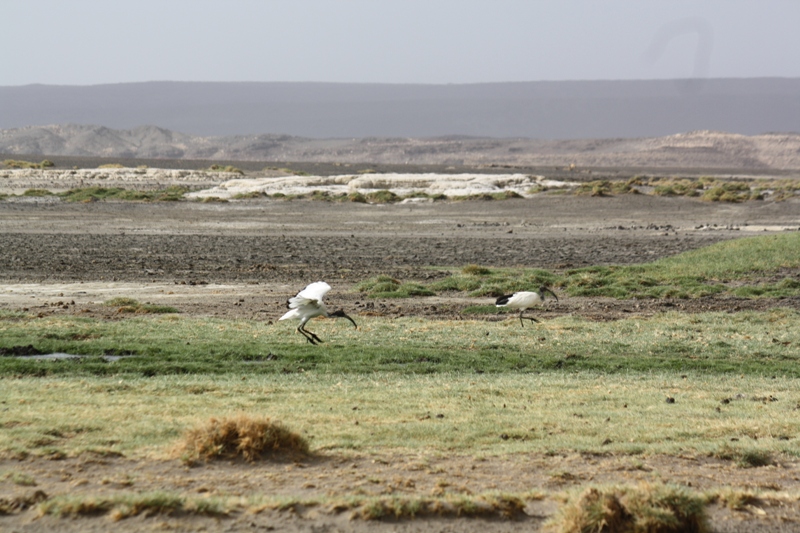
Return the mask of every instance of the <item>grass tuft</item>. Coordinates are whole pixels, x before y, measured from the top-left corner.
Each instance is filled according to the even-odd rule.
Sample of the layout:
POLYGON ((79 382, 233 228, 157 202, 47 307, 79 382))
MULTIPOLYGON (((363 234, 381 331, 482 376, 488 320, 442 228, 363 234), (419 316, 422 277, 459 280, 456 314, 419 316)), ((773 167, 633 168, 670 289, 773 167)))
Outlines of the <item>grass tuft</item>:
POLYGON ((27 197, 36 197, 53 196, 53 193, 51 191, 44 189, 29 189, 23 192, 22 196, 27 197))
POLYGON ((190 464, 198 460, 208 461, 213 459, 242 457, 250 462, 260 459, 263 455, 272 454, 307 455, 309 451, 308 442, 302 437, 286 428, 279 422, 274 422, 267 418, 256 418, 245 415, 240 415, 232 418, 212 418, 204 425, 187 431, 180 447, 182 460, 190 464))
POLYGON ((0 516, 8 515, 25 510, 43 501, 47 500, 48 496, 43 490, 37 490, 32 493, 25 495, 21 495, 14 497, 0 497, 0 516))
POLYGON ((358 203, 367 203, 367 198, 362 194, 358 192, 352 192, 347 195, 347 200, 351 202, 358 203))
POLYGON ((738 511, 746 510, 750 507, 758 505, 762 503, 761 499, 754 493, 748 490, 737 490, 730 488, 710 497, 711 501, 717 501, 726 507, 733 510, 738 511))
POLYGON ((406 298, 416 296, 431 296, 435 294, 434 291, 418 283, 412 282, 401 282, 384 274, 359 283, 355 289, 371 297, 382 298, 406 298))
POLYGON ((30 162, 28 161, 7 159, 3 161, 3 165, 7 168, 27 169, 42 169, 51 167, 55 166, 53 162, 48 160, 44 160, 39 163, 30 162))
POLYGON ((513 518, 523 512, 526 504, 523 498, 515 495, 494 492, 474 496, 449 494, 438 497, 429 498, 394 496, 386 496, 338 503, 334 506, 334 510, 354 509, 353 517, 367 520, 396 519, 407 519, 422 515, 481 517, 494 517, 513 518))
POLYGON ((162 491, 134 494, 125 494, 110 496, 98 496, 74 495, 58 496, 43 502, 39 507, 39 516, 52 515, 59 517, 69 517, 94 516, 108 514, 115 521, 143 514, 169 514, 180 512, 211 516, 222 516, 228 513, 224 505, 217 500, 210 499, 188 500, 183 496, 162 491))
POLYGON ((732 448, 726 444, 711 454, 713 456, 720 459, 734 461, 740 468, 751 468, 767 466, 774 464, 774 460, 771 453, 767 450, 751 449, 744 449, 732 448))
POLYGON ((370 203, 376 203, 380 204, 389 203, 394 203, 400 200, 400 197, 394 193, 388 190, 378 190, 373 192, 369 192, 366 196, 366 200, 370 203))
POLYGON ((244 175, 244 172, 240 169, 236 167, 229 165, 224 165, 226 166, 214 164, 209 167, 208 171, 223 172, 234 173, 244 175))
POLYGON ((249 199, 264 198, 268 196, 267 194, 262 191, 249 191, 251 192, 235 194, 232 198, 235 199, 249 199))
POLYGON ((462 273, 466 275, 472 275, 479 276, 491 274, 491 270, 489 268, 481 266, 474 264, 469 264, 462 268, 462 273))
POLYGON ((635 488, 602 488, 590 487, 568 501, 562 508, 551 524, 558 533, 577 532, 684 533, 703 533, 709 531, 704 498, 690 494, 681 488, 667 485, 645 485, 635 488))
POLYGON ((117 297, 102 303, 107 307, 116 307, 118 313, 153 314, 161 314, 180 313, 179 309, 170 306, 147 304, 143 304, 132 298, 124 297, 117 297))
POLYGON ((182 199, 184 194, 190 190, 189 188, 180 186, 173 186, 162 189, 151 191, 141 191, 118 188, 88 187, 84 188, 75 188, 56 195, 68 202, 75 202, 84 203, 88 202, 109 200, 126 201, 143 201, 147 202, 156 201, 178 201, 182 199))

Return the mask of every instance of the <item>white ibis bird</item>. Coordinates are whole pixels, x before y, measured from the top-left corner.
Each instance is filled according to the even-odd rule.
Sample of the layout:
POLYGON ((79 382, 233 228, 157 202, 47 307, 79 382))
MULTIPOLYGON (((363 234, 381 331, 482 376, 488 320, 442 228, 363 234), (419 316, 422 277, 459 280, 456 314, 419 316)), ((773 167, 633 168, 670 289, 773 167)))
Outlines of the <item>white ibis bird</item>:
POLYGON ((496 300, 496 306, 520 310, 519 316, 521 325, 524 327, 523 319, 527 319, 536 322, 540 322, 533 317, 524 317, 523 312, 528 308, 540 304, 544 302, 546 293, 551 294, 558 302, 558 298, 555 293, 545 286, 541 286, 538 292, 524 291, 502 296, 496 300))
POLYGON ((320 338, 313 333, 305 329, 305 324, 311 319, 319 316, 330 317, 340 317, 348 319, 357 328, 355 321, 343 312, 342 308, 332 312, 328 312, 323 301, 324 295, 332 289, 326 282, 318 281, 308 285, 295 296, 291 298, 287 301, 287 306, 290 310, 278 320, 295 319, 301 321, 296 331, 300 333, 313 345, 323 342, 320 338))

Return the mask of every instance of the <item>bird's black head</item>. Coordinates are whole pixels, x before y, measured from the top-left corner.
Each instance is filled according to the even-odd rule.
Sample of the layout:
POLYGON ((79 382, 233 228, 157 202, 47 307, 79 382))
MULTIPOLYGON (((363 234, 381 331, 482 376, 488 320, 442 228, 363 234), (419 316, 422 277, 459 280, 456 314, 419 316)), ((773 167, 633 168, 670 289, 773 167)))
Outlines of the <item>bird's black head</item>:
POLYGON ((553 291, 548 288, 542 285, 539 289, 539 294, 543 301, 544 299, 545 292, 546 292, 550 294, 554 297, 556 301, 558 301, 558 297, 557 296, 553 291))
POLYGON ((344 313, 343 309, 339 309, 337 310, 332 312, 327 316, 332 317, 339 317, 348 319, 357 329, 357 325, 353 319, 344 313))

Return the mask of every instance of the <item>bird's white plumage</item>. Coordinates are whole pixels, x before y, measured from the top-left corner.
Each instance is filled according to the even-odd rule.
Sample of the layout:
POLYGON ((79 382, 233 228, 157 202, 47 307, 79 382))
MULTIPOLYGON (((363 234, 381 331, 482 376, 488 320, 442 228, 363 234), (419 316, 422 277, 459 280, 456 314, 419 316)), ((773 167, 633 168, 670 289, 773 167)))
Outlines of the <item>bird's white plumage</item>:
POLYGON ((543 303, 542 297, 536 292, 530 292, 525 291, 514 293, 507 301, 506 303, 497 305, 497 307, 507 307, 513 309, 519 309, 524 310, 530 307, 543 303))
POLYGON ((499 297, 496 301, 496 307, 503 307, 520 310, 519 317, 521 326, 523 323, 523 319, 529 320, 533 322, 539 322, 535 318, 522 316, 525 310, 533 306, 543 304, 547 293, 551 294, 558 302, 558 297, 548 288, 542 285, 538 292, 530 291, 521 291, 499 297))
POLYGON ((288 307, 291 309, 278 320, 293 319, 298 319, 305 323, 311 318, 328 314, 326 308, 322 300, 325 294, 331 290, 330 285, 322 281, 318 281, 308 285, 295 296, 288 300, 288 307))
POLYGON ((331 289, 330 285, 323 281, 319 281, 310 284, 298 293, 294 298, 290 299, 290 308, 292 300, 301 299, 317 300, 321 303, 324 297, 331 289))
POLYGON ((329 313, 323 301, 324 295, 332 289, 326 282, 318 281, 308 285, 295 296, 287 301, 289 309, 279 320, 295 319, 300 321, 296 331, 301 334, 312 344, 317 344, 323 342, 316 334, 305 329, 305 325, 310 319, 321 316, 326 317, 346 318, 357 328, 357 323, 341 309, 329 313))

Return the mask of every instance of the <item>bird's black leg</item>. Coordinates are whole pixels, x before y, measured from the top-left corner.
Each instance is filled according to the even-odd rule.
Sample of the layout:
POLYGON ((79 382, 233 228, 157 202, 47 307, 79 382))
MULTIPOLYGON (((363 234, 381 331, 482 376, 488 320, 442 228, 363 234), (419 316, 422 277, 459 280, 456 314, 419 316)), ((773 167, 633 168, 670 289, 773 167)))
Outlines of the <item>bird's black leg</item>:
POLYGON ((303 326, 298 326, 297 331, 298 332, 302 334, 306 339, 309 342, 313 345, 317 345, 314 339, 308 335, 302 327, 303 326))
POLYGON ((519 317, 521 325, 521 327, 524 327, 523 319, 531 320, 532 321, 537 323, 540 322, 536 319, 532 317, 524 317, 523 315, 523 311, 521 311, 519 317))
POLYGON ((307 340, 311 343, 315 345, 324 342, 320 338, 313 333, 305 329, 304 325, 298 326, 298 331, 305 336, 307 340))

